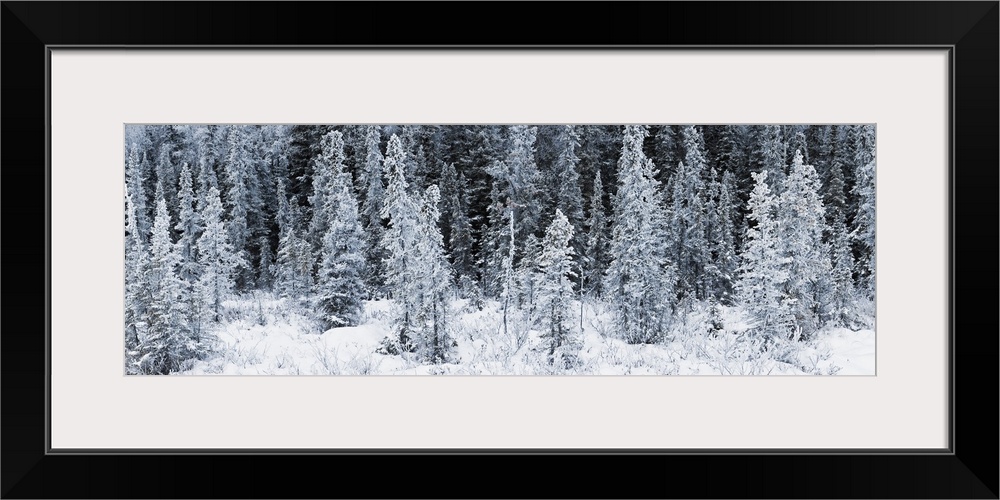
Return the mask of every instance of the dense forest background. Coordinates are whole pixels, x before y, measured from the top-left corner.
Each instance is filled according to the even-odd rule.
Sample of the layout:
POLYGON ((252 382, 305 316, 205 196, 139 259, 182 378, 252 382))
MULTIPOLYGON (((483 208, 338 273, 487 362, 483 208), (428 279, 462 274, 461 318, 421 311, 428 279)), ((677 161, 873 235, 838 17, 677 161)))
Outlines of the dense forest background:
POLYGON ((515 351, 530 343, 547 370, 579 369, 588 306, 607 313, 601 335, 631 345, 665 345, 689 334, 691 314, 699 313, 713 339, 727 334, 748 342, 747 356, 773 356, 781 347, 787 353, 831 328, 862 329, 873 325, 875 129, 873 125, 710 125, 699 126, 529 125, 127 125, 125 165, 125 344, 127 373, 164 374, 179 371, 220 351, 217 333, 243 300, 263 294, 312 318, 313 334, 366 323, 366 308, 377 303, 385 311, 387 330, 374 353, 429 365, 462 364, 460 341, 469 311, 491 310, 489 334, 513 339, 515 351), (726 325, 735 314, 744 326, 738 332, 726 325))

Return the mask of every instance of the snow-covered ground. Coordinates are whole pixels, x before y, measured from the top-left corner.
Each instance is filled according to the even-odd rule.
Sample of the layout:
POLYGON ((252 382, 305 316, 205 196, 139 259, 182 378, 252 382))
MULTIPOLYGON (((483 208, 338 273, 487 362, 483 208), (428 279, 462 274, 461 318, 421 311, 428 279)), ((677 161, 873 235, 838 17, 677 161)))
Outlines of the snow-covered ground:
POLYGON ((637 374, 658 375, 803 375, 808 374, 875 375, 875 335, 873 330, 823 329, 810 341, 779 344, 762 351, 742 313, 734 308, 718 307, 714 312, 698 308, 686 315, 687 321, 674 326, 673 337, 655 345, 631 345, 613 337, 610 313, 598 304, 588 304, 584 309, 579 363, 571 369, 555 369, 548 365, 537 331, 528 330, 514 320, 505 335, 496 303, 488 303, 482 311, 469 306, 463 299, 452 303, 454 318, 454 363, 441 365, 418 364, 410 355, 385 355, 375 352, 381 340, 389 334, 389 301, 368 301, 361 325, 321 331, 302 304, 260 293, 226 303, 226 320, 213 332, 219 342, 218 353, 207 359, 193 362, 182 374, 197 375, 417 375, 433 374, 486 375, 592 374, 601 375, 637 374))

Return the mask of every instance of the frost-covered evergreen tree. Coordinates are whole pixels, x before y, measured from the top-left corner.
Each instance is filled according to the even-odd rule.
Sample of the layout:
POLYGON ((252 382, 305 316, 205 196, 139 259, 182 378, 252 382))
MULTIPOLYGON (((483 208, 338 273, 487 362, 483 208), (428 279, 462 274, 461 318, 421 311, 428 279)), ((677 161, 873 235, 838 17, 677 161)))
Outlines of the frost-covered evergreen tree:
POLYGON ((274 273, 278 289, 281 296, 296 299, 303 299, 313 290, 314 282, 313 272, 315 263, 311 246, 306 238, 300 233, 298 228, 302 217, 297 205, 289 204, 289 224, 283 229, 279 241, 274 273))
POLYGON ((417 334, 417 351, 423 360, 436 364, 446 363, 451 359, 452 341, 450 331, 448 303, 450 298, 450 286, 452 278, 444 250, 442 235, 438 227, 440 195, 437 185, 430 185, 423 196, 418 218, 418 235, 415 252, 417 258, 415 263, 417 283, 416 290, 420 300, 416 312, 417 334))
POLYGON ((407 162, 405 174, 413 194, 418 195, 422 190, 425 184, 428 172, 427 168, 426 153, 421 142, 419 137, 421 126, 417 125, 404 125, 399 128, 399 136, 404 149, 407 153, 407 162))
POLYGON ((179 205, 179 220, 175 229, 180 234, 178 242, 181 262, 179 270, 180 278, 188 282, 194 282, 198 275, 198 264, 196 260, 196 251, 195 246, 200 226, 200 216, 195 210, 195 195, 193 189, 193 182, 189 165, 184 162, 180 175, 180 187, 178 195, 179 205))
MULTIPOLYGON (((442 227, 448 247, 453 269, 457 276, 457 281, 467 287, 476 281, 477 273, 473 249, 474 239, 473 229, 468 215, 469 209, 469 198, 466 190, 467 180, 464 175, 457 173, 453 162, 443 166, 441 177, 441 190, 443 194, 442 227)), ((473 290, 461 290, 467 295, 473 290)))
MULTIPOLYGON (((494 187, 493 178, 489 173, 490 165, 503 159, 506 154, 504 126, 494 125, 482 126, 455 126, 441 127, 440 145, 438 149, 442 155, 442 161, 447 164, 454 164, 457 173, 465 178, 466 183, 463 187, 463 192, 469 197, 468 216, 474 240, 472 244, 472 257, 479 280, 492 296, 497 294, 493 281, 496 267, 491 267, 488 273, 483 267, 495 263, 490 230, 497 228, 491 225, 496 222, 506 225, 506 221, 497 218, 490 212, 499 198, 491 198, 491 191, 494 187)), ((446 198, 450 193, 442 183, 439 187, 446 198)))
POLYGON ((396 305, 393 321, 393 333, 383 342, 380 351, 391 354, 414 351, 421 360, 437 364, 447 362, 452 342, 449 331, 448 316, 448 303, 452 278, 443 245, 443 238, 438 226, 440 194, 436 185, 430 186, 424 195, 415 199, 411 195, 406 177, 407 155, 400 138, 394 134, 389 141, 385 162, 386 175, 388 179, 383 215, 389 220, 389 226, 383 238, 383 245, 388 255, 386 263, 388 289, 396 305))
POLYGON ((201 158, 198 163, 199 169, 197 179, 197 204, 198 212, 201 213, 207 205, 207 195, 213 186, 222 193, 215 170, 211 163, 205 158, 201 158))
POLYGON ((196 356, 196 348, 190 344, 190 327, 187 321, 187 310, 188 298, 184 296, 185 287, 176 272, 180 261, 177 249, 170 236, 171 222, 161 183, 158 183, 156 213, 151 237, 149 266, 147 276, 150 292, 145 336, 139 339, 139 372, 145 374, 166 374, 179 369, 183 361, 196 356))
MULTIPOLYGON (((857 146, 859 127, 852 125, 835 125, 831 127, 830 142, 830 159, 827 168, 839 163, 844 169, 842 173, 844 178, 846 199, 849 212, 845 216, 846 220, 853 220, 857 205, 854 195, 854 189, 856 177, 856 173, 863 165, 857 164, 857 146)), ((820 172, 820 178, 824 181, 829 178, 829 170, 820 172)))
POLYGON ((747 225, 746 213, 746 205, 750 192, 754 186, 754 181, 751 176, 752 166, 749 160, 752 141, 749 132, 753 128, 746 126, 728 125, 722 127, 719 143, 715 152, 718 171, 724 175, 728 172, 731 176, 734 213, 733 219, 735 235, 734 245, 737 249, 742 247, 747 225))
POLYGON ((570 352, 579 341, 572 319, 573 312, 571 305, 574 293, 572 279, 576 277, 573 258, 575 253, 571 245, 574 230, 568 219, 560 210, 556 209, 555 217, 547 229, 542 244, 542 250, 537 262, 535 275, 538 310, 542 326, 542 337, 545 343, 550 364, 558 357, 562 357, 564 361, 569 361, 570 352))
POLYGON ((148 240, 151 229, 151 224, 148 216, 147 197, 144 185, 146 181, 138 150, 135 146, 128 148, 126 164, 126 190, 130 193, 135 215, 135 227, 137 236, 144 245, 148 240))
POLYGON ((250 226, 250 238, 248 245, 251 260, 250 267, 254 269, 256 281, 249 286, 253 287, 259 282, 267 270, 260 268, 261 256, 265 251, 261 245, 266 239, 267 245, 271 244, 277 205, 276 177, 287 177, 286 141, 281 135, 281 126, 266 125, 254 127, 253 142, 254 154, 257 161, 253 162, 255 169, 254 187, 259 205, 255 209, 250 226))
POLYGON ((858 167, 854 189, 855 195, 858 201, 858 208, 852 233, 853 238, 857 245, 859 257, 858 262, 857 280, 860 290, 869 298, 874 299, 875 293, 875 163, 875 125, 862 125, 856 137, 856 158, 855 163, 858 167))
MULTIPOLYGON (((490 192, 487 210, 488 225, 482 230, 482 246, 481 259, 477 263, 482 270, 482 279, 484 291, 490 296, 503 296, 507 291, 506 282, 508 276, 504 273, 506 260, 511 256, 512 264, 517 261, 517 252, 511 249, 517 245, 516 229, 515 225, 516 215, 519 211, 510 198, 504 196, 501 182, 494 179, 490 192)), ((497 164, 490 171, 498 171, 502 168, 497 164)))
POLYGON ((777 125, 766 125, 753 127, 754 140, 749 159, 752 172, 768 171, 769 184, 772 190, 776 194, 780 193, 784 180, 786 170, 785 159, 785 146, 782 140, 781 127, 777 125))
POLYGON ((622 140, 621 126, 602 125, 578 125, 577 129, 580 135, 580 146, 576 153, 580 157, 579 172, 581 180, 581 191, 588 194, 593 192, 592 180, 598 171, 600 173, 607 192, 613 192, 617 177, 616 167, 622 140))
POLYGON ((516 251, 516 245, 514 241, 514 237, 515 231, 513 219, 513 207, 507 207, 505 213, 508 226, 508 233, 509 243, 507 246, 507 255, 503 260, 501 264, 501 291, 500 296, 502 303, 502 318, 503 330, 505 337, 508 335, 516 298, 518 294, 514 264, 514 259, 516 251))
POLYGON ((131 193, 126 188, 125 199, 126 212, 125 227, 125 329, 126 365, 128 373, 138 373, 138 366, 140 337, 145 335, 145 318, 149 301, 149 292, 147 279, 148 265, 148 256, 138 229, 136 219, 136 210, 132 200, 131 193))
POLYGON ((832 287, 830 276, 831 269, 829 248, 823 241, 823 230, 825 226, 825 209, 820 196, 820 182, 815 167, 804 164, 801 152, 796 152, 783 192, 779 196, 777 217, 779 238, 786 258, 784 262, 787 279, 785 286, 786 295, 792 300, 791 308, 796 324, 804 338, 809 338, 828 317, 832 287))
POLYGON ((222 302, 232 294, 234 286, 233 275, 237 269, 244 265, 241 257, 229 241, 229 236, 223 216, 221 196, 218 189, 210 187, 206 199, 207 205, 201 215, 204 222, 203 231, 197 241, 197 249, 201 274, 199 282, 209 321, 221 321, 222 302))
POLYGON ((419 236, 418 203, 411 198, 405 174, 407 163, 406 153, 399 137, 394 134, 389 139, 384 165, 385 174, 388 180, 381 217, 388 219, 388 227, 381 242, 386 253, 386 284, 394 303, 393 332, 383 347, 387 353, 396 354, 405 351, 411 352, 417 348, 417 312, 420 298, 418 294, 419 280, 416 274, 419 258, 417 247, 419 236))
POLYGON ((279 239, 288 231, 294 228, 297 223, 292 208, 283 179, 279 178, 276 181, 277 205, 275 217, 275 223, 277 227, 279 239))
POLYGON ((563 213, 574 230, 574 236, 571 242, 575 254, 579 255, 583 251, 582 225, 584 216, 582 207, 583 199, 580 184, 578 165, 580 161, 576 152, 580 145, 580 137, 576 127, 569 125, 559 127, 559 132, 556 137, 556 141, 559 148, 555 161, 553 171, 553 199, 555 208, 563 213))
POLYGON ((831 293, 829 319, 835 326, 854 328, 858 326, 858 315, 854 309, 855 290, 851 272, 854 261, 850 250, 848 234, 835 228, 834 238, 831 242, 832 266, 830 279, 833 287, 831 293))
POLYGON ((364 266, 364 238, 350 176, 344 170, 343 137, 340 131, 331 131, 324 137, 323 160, 317 163, 314 181, 323 180, 319 185, 314 185, 314 200, 322 199, 323 207, 314 204, 314 219, 318 214, 329 219, 324 223, 313 224, 313 227, 324 227, 316 288, 316 302, 326 328, 354 326, 359 323, 363 307, 362 299, 365 293, 363 280, 364 266))
POLYGON ((824 206, 826 210, 827 227, 824 232, 824 240, 830 248, 832 269, 831 273, 834 289, 834 295, 831 300, 834 313, 833 321, 842 326, 849 326, 850 322, 848 308, 854 294, 854 283, 853 279, 854 265, 850 236, 847 225, 847 204, 842 164, 836 161, 831 167, 827 181, 824 186, 824 206))
POLYGON ((254 281, 248 259, 250 255, 248 249, 251 238, 251 221, 260 206, 259 192, 257 182, 254 152, 245 126, 232 126, 228 138, 228 154, 225 164, 226 181, 228 186, 226 201, 228 212, 228 221, 229 239, 241 263, 241 267, 235 271, 237 289, 246 290, 254 281))
POLYGON ((188 323, 193 338, 200 339, 202 331, 202 319, 204 315, 204 302, 198 280, 201 273, 201 265, 197 259, 196 241, 201 230, 201 217, 195 210, 196 198, 193 188, 193 181, 188 163, 184 162, 179 177, 180 188, 178 192, 179 212, 179 220, 174 229, 178 232, 179 236, 177 243, 179 254, 178 275, 184 288, 184 295, 188 300, 186 306, 188 323))
POLYGON ((259 239, 258 245, 260 249, 260 254, 258 262, 259 275, 257 282, 257 288, 268 291, 272 290, 275 282, 275 257, 271 247, 271 243, 267 237, 263 237, 259 239))
MULTIPOLYGON (((319 152, 321 137, 331 127, 316 125, 295 125, 288 130, 287 162, 288 176, 286 186, 290 204, 299 209, 305 223, 311 220, 311 207, 307 201, 311 193, 313 169, 313 160, 319 152)), ((299 230, 304 233, 304 227, 299 230)))
POLYGON ((525 315, 532 326, 538 318, 536 314, 537 296, 535 273, 542 249, 542 243, 540 239, 531 233, 523 244, 524 249, 522 258, 514 268, 515 286, 517 290, 516 301, 517 306, 525 315))
POLYGON ((707 162, 703 137, 701 131, 696 126, 687 126, 682 130, 685 153, 685 159, 679 166, 672 179, 673 192, 670 228, 669 232, 674 248, 672 257, 677 267, 677 293, 682 298, 688 296, 704 299, 707 295, 709 281, 713 278, 706 274, 706 268, 711 264, 709 244, 706 237, 716 229, 712 227, 713 220, 707 216, 707 196, 705 178, 707 162))
POLYGON ((746 149, 743 143, 745 135, 744 127, 733 125, 724 125, 720 133, 719 140, 716 151, 714 151, 716 163, 719 170, 723 172, 730 172, 735 176, 740 175, 747 166, 746 149))
POLYGON ((801 129, 805 127, 800 127, 792 133, 789 141, 788 152, 793 155, 787 159, 787 163, 794 161, 794 152, 799 151, 803 156, 803 162, 806 164, 810 164, 808 149, 808 145, 805 133, 801 129))
POLYGON ((487 170, 493 180, 490 211, 490 226, 487 244, 490 252, 484 272, 489 273, 488 282, 491 291, 496 292, 501 285, 501 276, 497 273, 507 255, 510 242, 504 236, 507 224, 503 221, 504 211, 509 204, 513 209, 516 242, 525 242, 530 235, 535 235, 540 221, 542 202, 540 190, 540 176, 535 160, 535 142, 538 128, 518 125, 510 127, 509 136, 510 145, 505 160, 494 162, 487 170))
POLYGON ((583 260, 584 275, 583 279, 585 290, 598 297, 602 297, 603 287, 603 274, 607 267, 607 223, 604 202, 604 190, 599 169, 595 174, 593 185, 593 191, 590 201, 590 213, 587 223, 588 232, 586 238, 585 252, 579 257, 583 260))
POLYGON ((768 172, 752 173, 755 184, 748 201, 748 219, 751 224, 747 231, 745 248, 741 256, 741 263, 738 271, 739 279, 736 285, 737 299, 757 321, 756 329, 766 337, 786 337, 792 333, 794 325, 790 299, 785 292, 785 284, 788 280, 787 269, 788 258, 783 254, 777 217, 778 200, 771 192, 767 182, 768 172))
POLYGON ((222 131, 222 127, 211 124, 211 126, 198 127, 194 130, 193 137, 194 142, 193 146, 198 170, 196 176, 197 180, 198 206, 200 212, 206 205, 205 198, 211 187, 215 187, 221 191, 216 173, 216 169, 220 156, 220 146, 222 131))
POLYGON ((382 242, 385 230, 382 213, 385 194, 383 163, 384 159, 380 149, 381 137, 380 126, 370 125, 365 128, 365 140, 364 163, 359 169, 363 176, 362 187, 365 191, 360 216, 366 239, 366 269, 365 280, 371 296, 380 297, 385 293, 385 250, 382 242))
POLYGON ((655 155, 654 159, 656 165, 660 166, 657 179, 661 184, 665 184, 674 173, 673 168, 684 159, 684 150, 682 134, 679 130, 681 127, 669 125, 664 125, 657 129, 655 137, 655 155))
POLYGON ((735 247, 736 201, 734 178, 731 172, 725 172, 720 181, 714 167, 710 170, 706 211, 706 236, 709 252, 709 263, 704 267, 708 284, 707 291, 710 298, 727 304, 731 302, 735 272, 738 262, 735 247))
POLYGON ((615 324, 618 334, 629 343, 650 343, 659 340, 667 330, 672 306, 671 266, 667 264, 664 234, 665 217, 658 197, 654 165, 643 153, 642 146, 647 133, 644 126, 626 126, 618 169, 618 188, 613 201, 614 216, 611 227, 612 236, 609 246, 610 263, 605 280, 605 298, 610 301, 614 311, 615 324))
POLYGON ((174 146, 171 142, 165 141, 160 144, 156 157, 154 171, 156 176, 157 188, 162 190, 163 195, 167 204, 168 210, 172 217, 176 214, 177 204, 177 174, 173 160, 174 146))
MULTIPOLYGON (((312 190, 309 199, 312 214, 308 229, 308 237, 314 249, 319 252, 323 245, 323 241, 331 220, 331 215, 326 212, 336 206, 327 202, 333 196, 340 190, 333 185, 340 181, 334 178, 345 170, 344 164, 345 158, 342 133, 338 131, 330 131, 322 137, 320 153, 313 160, 312 190), (334 133, 337 137, 335 144, 334 133)), ((317 255, 317 262, 323 256, 317 255)))
POLYGON ((838 161, 834 161, 829 167, 825 182, 822 183, 822 190, 823 202, 826 209, 826 221, 828 226, 827 231, 824 235, 824 241, 830 241, 832 236, 831 230, 833 226, 837 225, 838 219, 842 224, 846 224, 847 218, 847 203, 845 179, 843 175, 844 165, 838 161))

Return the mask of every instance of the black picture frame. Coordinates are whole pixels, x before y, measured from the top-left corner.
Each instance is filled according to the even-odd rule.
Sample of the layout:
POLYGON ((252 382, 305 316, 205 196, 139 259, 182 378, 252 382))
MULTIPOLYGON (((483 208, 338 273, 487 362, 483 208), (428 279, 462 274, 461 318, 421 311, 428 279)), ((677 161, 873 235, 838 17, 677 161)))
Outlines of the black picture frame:
POLYGON ((694 2, 539 3, 165 2, 3 2, 2 11, 2 163, 7 180, 3 205, 7 239, 1 251, 10 269, 33 271, 44 276, 19 278, 5 292, 2 344, 2 497, 7 498, 138 498, 470 497, 907 498, 998 498, 997 302, 998 154, 1000 5, 995 2, 694 2), (951 249, 951 445, 947 453, 695 453, 672 454, 548 452, 542 453, 439 452, 326 454, 223 452, 52 454, 47 441, 47 352, 49 275, 47 85, 50 47, 148 46, 152 47, 413 46, 475 46, 706 47, 949 47, 952 84, 951 249))

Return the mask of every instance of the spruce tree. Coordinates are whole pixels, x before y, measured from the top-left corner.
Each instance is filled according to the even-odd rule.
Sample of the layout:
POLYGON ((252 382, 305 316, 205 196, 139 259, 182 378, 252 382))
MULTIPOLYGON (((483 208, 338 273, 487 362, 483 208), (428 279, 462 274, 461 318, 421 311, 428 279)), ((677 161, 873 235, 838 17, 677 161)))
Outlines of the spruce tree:
POLYGON ((516 245, 514 241, 515 230, 513 216, 513 207, 508 206, 504 212, 505 219, 508 227, 507 236, 509 240, 507 247, 507 254, 501 263, 500 282, 501 289, 500 296, 502 303, 502 321, 504 336, 506 337, 509 333, 509 326, 512 321, 518 293, 514 264, 514 259, 516 251, 516 245))
POLYGON ((572 279, 576 277, 573 259, 575 253, 571 245, 574 230, 566 216, 557 208, 552 222, 547 229, 542 244, 542 250, 537 262, 535 275, 538 310, 542 325, 542 337, 546 346, 549 363, 553 364, 557 357, 562 357, 564 362, 568 362, 572 353, 567 351, 580 341, 575 333, 572 317, 571 302, 574 294, 572 279))
POLYGON ((136 218, 136 211, 130 191, 126 188, 125 199, 126 212, 125 227, 125 341, 126 355, 126 368, 128 373, 138 373, 138 366, 140 338, 145 336, 146 315, 149 301, 149 291, 147 278, 148 266, 148 256, 138 229, 136 218))
POLYGON ((658 173, 657 179, 661 184, 665 184, 670 177, 674 174, 674 167, 684 159, 684 151, 681 127, 669 125, 660 126, 656 131, 654 151, 655 150, 654 160, 656 165, 660 166, 658 173))
POLYGON ((787 163, 791 163, 794 159, 794 152, 799 151, 803 156, 803 162, 806 164, 811 164, 809 158, 809 151, 806 136, 803 130, 806 127, 797 127, 791 135, 787 150, 792 156, 787 159, 787 163))
POLYGON ((857 283, 861 292, 870 299, 875 298, 875 243, 876 203, 875 180, 876 176, 875 165, 875 125, 862 125, 856 137, 856 156, 855 163, 858 167, 854 192, 858 202, 858 208, 851 235, 856 244, 857 264, 857 283))
POLYGON ((364 191, 364 199, 361 209, 360 217, 366 239, 366 268, 365 281, 371 297, 382 297, 385 292, 385 250, 382 243, 385 230, 382 213, 385 190, 383 178, 383 156, 380 149, 381 137, 380 127, 370 124, 365 130, 363 165, 359 168, 364 180, 361 187, 364 191))
POLYGON ((706 296, 710 277, 706 275, 706 267, 710 265, 710 256, 707 235, 714 231, 713 220, 708 217, 707 196, 705 179, 707 164, 704 142, 701 131, 695 125, 682 128, 685 157, 672 178, 673 185, 670 235, 674 248, 672 257, 677 266, 677 291, 680 298, 689 296, 703 300, 706 296))
POLYGON ((221 190, 216 173, 214 168, 209 160, 204 157, 198 160, 199 168, 197 179, 197 204, 198 212, 201 213, 207 205, 207 195, 210 189, 214 187, 221 192, 221 190))
POLYGON ((766 125, 753 127, 754 141, 749 160, 752 172, 768 171, 768 182, 772 190, 776 194, 780 193, 784 180, 786 170, 785 157, 785 146, 782 140, 781 127, 776 125, 766 125))
POLYGON ((343 137, 340 131, 331 131, 324 137, 323 148, 324 161, 318 162, 314 180, 323 179, 323 184, 314 187, 314 199, 322 199, 323 207, 314 205, 314 218, 319 214, 327 218, 327 222, 312 227, 325 227, 319 259, 319 268, 316 286, 316 299, 325 327, 354 326, 359 323, 363 307, 364 238, 350 176, 344 170, 343 137))
POLYGON ((791 309, 792 301, 785 292, 785 285, 788 280, 787 267, 789 257, 783 255, 780 231, 777 219, 777 209, 778 201, 771 191, 767 182, 767 170, 752 174, 755 184, 748 201, 748 220, 750 224, 747 230, 746 246, 741 255, 741 262, 738 272, 739 277, 736 288, 738 300, 756 321, 756 330, 766 338, 777 337, 784 338, 791 334, 794 324, 794 318, 791 309))
POLYGON ((145 177, 137 148, 133 146, 127 150, 126 171, 126 189, 131 195, 131 201, 134 208, 136 235, 144 245, 148 241, 151 229, 151 224, 148 216, 147 203, 147 197, 145 189, 145 177))
POLYGON ((599 169, 595 174, 593 185, 593 191, 590 201, 590 214, 587 221, 587 232, 585 250, 581 257, 584 269, 583 278, 585 290, 598 297, 603 296, 603 275, 608 265, 607 248, 607 234, 608 230, 604 202, 604 191, 599 169))
POLYGON ((193 338, 200 340, 202 331, 203 303, 202 291, 198 283, 201 272, 201 265, 197 258, 196 242, 201 229, 201 217, 195 210, 196 197, 193 188, 193 182, 189 165, 186 161, 182 166, 179 182, 178 200, 180 205, 178 223, 174 229, 180 234, 177 243, 179 254, 179 259, 178 275, 185 290, 184 294, 188 300, 186 306, 188 323, 193 338))
POLYGON ((830 249, 832 270, 833 292, 831 299, 831 321, 840 326, 851 326, 852 322, 850 309, 855 287, 852 275, 855 267, 847 221, 847 205, 842 163, 836 161, 832 166, 828 175, 828 180, 823 187, 827 226, 824 232, 824 240, 830 249))
POLYGON ((314 125, 294 125, 289 131, 287 162, 288 174, 287 193, 291 204, 301 210, 304 221, 311 221, 310 207, 308 201, 311 194, 313 169, 313 160, 319 152, 321 137, 329 127, 314 125))
POLYGON ((555 209, 561 211, 566 217, 574 231, 572 243, 575 255, 579 255, 583 251, 582 225, 584 216, 582 207, 583 199, 580 185, 579 170, 579 158, 576 152, 580 145, 580 137, 576 127, 569 125, 559 127, 559 132, 556 138, 558 150, 553 169, 553 183, 552 190, 555 209))
MULTIPOLYGON (((477 274, 473 246, 475 242, 472 225, 468 215, 469 209, 469 197, 465 188, 467 181, 464 175, 457 172, 453 163, 443 165, 441 177, 441 190, 444 194, 443 198, 442 221, 441 228, 458 282, 467 287, 476 282, 477 274)), ((473 290, 463 290, 467 294, 473 290)))
POLYGON ((831 308, 829 319, 835 326, 856 327, 858 316, 854 311, 854 294, 855 288, 851 273, 854 262, 850 249, 848 233, 841 227, 837 227, 834 238, 831 243, 832 261, 831 277, 833 284, 832 298, 830 298, 831 308))
MULTIPOLYGON (((504 194, 501 181, 494 178, 490 193, 487 211, 488 225, 483 229, 481 257, 477 263, 482 268, 482 278, 484 290, 488 296, 506 296, 506 281, 508 277, 505 273, 505 263, 510 255, 513 264, 517 256, 514 248, 517 242, 515 222, 516 214, 520 212, 509 197, 504 194)), ((503 169, 498 163, 490 171, 497 172, 503 169)))
POLYGON ((733 176, 727 171, 720 180, 716 171, 713 167, 710 171, 706 191, 705 234, 707 245, 707 262, 704 267, 707 298, 729 304, 731 299, 732 283, 737 262, 736 258, 734 234, 735 228, 735 216, 733 176))
POLYGON ((168 210, 172 217, 176 216, 177 202, 177 174, 174 163, 173 156, 173 149, 174 145, 170 142, 162 142, 159 147, 156 156, 154 171, 156 177, 157 189, 161 189, 164 197, 167 204, 168 210))
POLYGON ((175 245, 171 240, 170 231, 172 226, 161 182, 158 182, 156 212, 151 236, 149 270, 147 276, 150 287, 150 301, 148 307, 146 335, 139 341, 139 371, 144 374, 166 374, 178 370, 184 360, 192 358, 195 354, 189 342, 190 327, 187 321, 186 298, 182 281, 176 274, 180 259, 175 245))
POLYGON ((311 194, 309 200, 312 213, 308 228, 308 237, 314 249, 318 251, 323 247, 323 241, 331 220, 331 215, 326 212, 336 205, 328 203, 328 198, 334 197, 339 189, 334 187, 338 173, 343 173, 345 169, 344 163, 345 159, 342 134, 338 131, 330 131, 322 137, 320 151, 313 161, 313 170, 311 194), (334 134, 336 134, 338 142, 335 143, 334 134))
POLYGON ((394 134, 389 139, 384 165, 385 174, 388 180, 382 213, 382 217, 388 220, 388 227, 383 236, 382 245, 386 253, 386 282, 389 293, 395 304, 392 333, 383 347, 387 353, 396 354, 406 351, 411 352, 416 349, 418 294, 419 281, 415 272, 418 260, 417 246, 419 226, 418 215, 418 204, 411 198, 405 174, 407 163, 406 152, 399 137, 394 134))
POLYGON ((180 186, 178 197, 180 205, 178 223, 174 229, 180 234, 178 242, 181 262, 179 272, 181 279, 190 282, 194 282, 198 274, 198 267, 196 259, 196 242, 200 226, 200 217, 195 210, 195 198, 191 173, 188 163, 183 164, 180 175, 180 186))
POLYGON ((417 125, 402 125, 398 133, 404 149, 407 153, 406 158, 407 158, 405 174, 413 194, 418 195, 422 192, 428 172, 426 154, 419 137, 421 126, 417 125))
POLYGON ((207 205, 201 215, 204 222, 203 230, 197 242, 197 249, 201 273, 199 284, 209 320, 217 322, 221 320, 222 302, 232 294, 234 287, 233 275, 235 270, 243 266, 242 257, 229 241, 229 236, 223 216, 223 207, 219 190, 211 186, 205 200, 207 205))
MULTIPOLYGON (((856 163, 858 160, 857 145, 860 126, 850 125, 837 125, 832 127, 834 144, 832 148, 832 157, 830 166, 836 163, 841 164, 844 169, 842 173, 845 186, 845 192, 848 211, 844 218, 849 221, 854 219, 857 208, 857 200, 855 196, 856 173, 864 166, 856 163)), ((829 172, 821 172, 821 180, 829 178, 829 172)))
POLYGON ((416 244, 417 294, 420 299, 416 313, 417 327, 418 353, 424 361, 439 364, 447 362, 451 359, 452 343, 448 305, 452 277, 444 250, 442 235, 438 227, 440 195, 437 185, 430 185, 424 194, 418 216, 419 229, 416 244))
MULTIPOLYGON (((502 276, 498 273, 508 253, 508 245, 515 242, 523 245, 531 235, 535 235, 540 220, 542 203, 540 184, 541 180, 535 159, 535 147, 537 128, 518 125, 509 128, 509 144, 506 157, 491 164, 487 171, 492 179, 488 211, 489 225, 485 243, 487 252, 484 269, 487 291, 492 294, 497 294, 502 286, 502 276), (513 240, 506 238, 507 222, 505 218, 508 205, 512 210, 515 232, 513 240)), ((522 257, 516 254, 515 259, 519 263, 522 257)))
POLYGON ((832 286, 830 279, 831 268, 829 247, 823 242, 822 236, 825 225, 825 209, 820 196, 820 182, 815 168, 804 163, 801 153, 797 151, 778 202, 778 216, 779 235, 785 257, 786 293, 793 302, 791 308, 796 324, 804 338, 810 338, 828 316, 832 286))
POLYGON ((302 218, 298 206, 289 204, 288 224, 282 231, 279 241, 274 274, 281 296, 296 299, 302 299, 312 292, 314 284, 314 267, 315 263, 311 246, 306 238, 300 233, 299 222, 302 218))
POLYGON ((532 233, 527 238, 522 246, 524 248, 522 257, 515 267, 514 274, 518 293, 516 302, 517 306, 526 316, 530 325, 534 326, 535 322, 538 318, 536 314, 537 306, 537 292, 535 279, 535 272, 542 250, 542 241, 532 233))
POLYGON ((275 281, 275 257, 271 245, 271 241, 266 237, 260 237, 258 244, 260 251, 258 263, 259 274, 257 282, 258 289, 269 291, 273 289, 275 281))
POLYGON ((238 256, 242 267, 236 270, 236 287, 240 290, 247 290, 254 281, 250 264, 249 243, 251 239, 251 221, 260 204, 259 193, 255 188, 257 181, 254 164, 255 159, 248 135, 248 127, 236 125, 231 127, 228 138, 228 153, 225 164, 227 191, 226 203, 228 215, 229 240, 238 256))
POLYGON ((672 267, 667 263, 664 233, 665 217, 658 197, 654 165, 643 153, 642 146, 648 130, 642 126, 626 126, 618 169, 618 188, 613 200, 614 216, 611 229, 612 238, 609 247, 610 263, 605 280, 605 295, 613 307, 616 327, 621 338, 630 343, 650 343, 660 340, 666 332, 672 307, 672 267))

